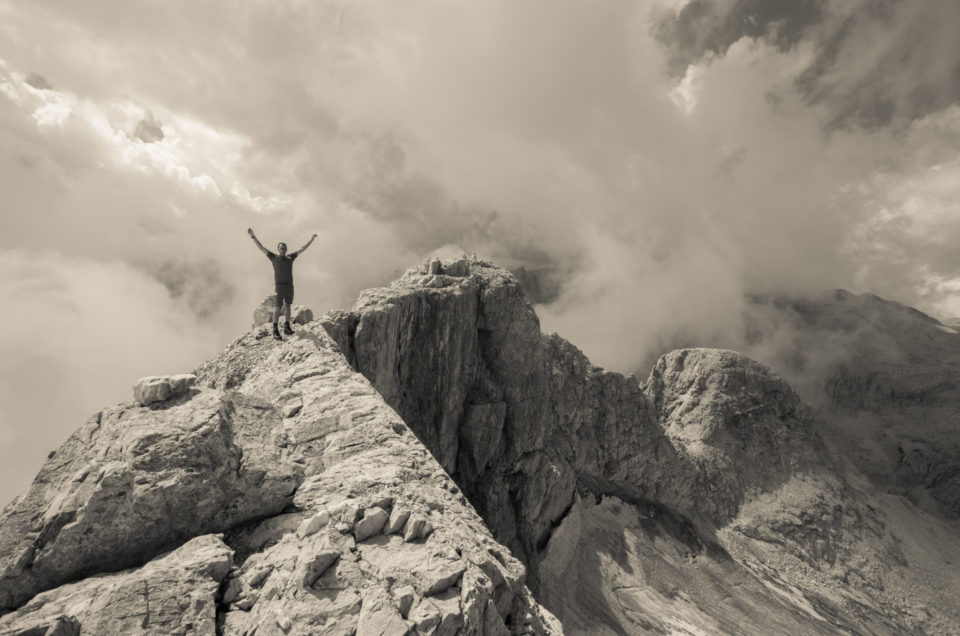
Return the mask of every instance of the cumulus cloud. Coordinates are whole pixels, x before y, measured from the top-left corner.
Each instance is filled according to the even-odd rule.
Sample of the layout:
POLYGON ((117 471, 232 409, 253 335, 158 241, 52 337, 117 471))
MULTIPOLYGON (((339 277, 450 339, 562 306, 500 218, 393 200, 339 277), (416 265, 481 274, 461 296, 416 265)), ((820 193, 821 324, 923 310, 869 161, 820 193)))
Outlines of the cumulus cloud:
MULTIPOLYGON (((94 272, 105 266, 126 273, 91 275, 98 286, 134 279, 164 311, 136 315, 148 323, 163 314, 180 328, 159 332, 195 364, 248 326, 250 310, 270 291, 270 270, 244 233, 252 225, 267 246, 282 240, 297 248, 315 231, 319 238, 297 265, 298 300, 318 310, 349 306, 361 287, 384 283, 429 253, 475 252, 549 281, 538 308, 544 326, 579 344, 599 364, 643 374, 651 357, 672 345, 744 345, 743 294, 758 292, 802 293, 835 286, 876 292, 933 312, 960 307, 960 264, 956 256, 956 154, 960 139, 957 24, 960 8, 945 2, 822 2, 772 3, 759 0, 455 4, 430 0, 409 3, 271 2, 65 3, 0 2, 0 180, 4 194, 0 249, 94 272)), ((99 358, 127 370, 155 355, 152 350, 108 349, 99 358)), ((97 322, 71 322, 75 339, 97 341, 97 322)), ((56 299, 27 287, 24 298, 38 312, 56 299)), ((11 353, 31 369, 42 362, 26 348, 11 353)), ((47 420, 66 419, 66 403, 49 407, 47 420)), ((103 384, 96 406, 117 399, 103 384)), ((162 355, 146 371, 159 373, 162 355)))

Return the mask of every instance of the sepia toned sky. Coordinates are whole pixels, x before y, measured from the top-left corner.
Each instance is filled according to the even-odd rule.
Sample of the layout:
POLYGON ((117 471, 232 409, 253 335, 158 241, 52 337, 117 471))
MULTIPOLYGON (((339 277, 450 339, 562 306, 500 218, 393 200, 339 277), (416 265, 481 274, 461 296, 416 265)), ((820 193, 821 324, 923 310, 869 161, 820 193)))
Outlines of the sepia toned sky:
POLYGON ((283 239, 296 250, 315 232, 318 240, 296 264, 297 301, 315 309, 348 308, 361 288, 381 284, 430 255, 474 253, 504 265, 542 269, 559 284, 560 296, 537 308, 545 330, 558 331, 607 368, 631 372, 667 342, 726 343, 738 332, 744 292, 871 291, 947 319, 960 312, 960 4, 938 0, 704 0, 473 2, 429 0, 407 2, 111 0, 93 2, 0 0, 0 293, 5 300, 0 329, 0 503, 24 489, 46 455, 97 409, 131 397, 131 385, 140 376, 190 371, 248 328, 254 306, 272 290, 271 269, 245 233, 252 226, 268 247, 283 239))

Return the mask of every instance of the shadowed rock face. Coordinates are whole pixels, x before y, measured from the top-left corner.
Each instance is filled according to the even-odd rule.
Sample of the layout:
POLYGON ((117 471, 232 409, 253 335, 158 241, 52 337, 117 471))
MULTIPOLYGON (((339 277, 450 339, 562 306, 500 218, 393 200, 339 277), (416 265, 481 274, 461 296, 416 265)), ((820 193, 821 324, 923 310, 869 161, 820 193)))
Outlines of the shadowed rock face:
POLYGON ((412 270, 388 288, 364 291, 351 313, 324 317, 362 372, 463 487, 498 537, 536 568, 537 553, 555 525, 572 504, 578 487, 594 492, 628 490, 637 498, 663 502, 682 513, 721 523, 734 515, 747 488, 775 485, 809 462, 816 445, 807 413, 790 387, 767 369, 735 352, 714 350, 683 350, 661 358, 645 388, 625 376, 594 367, 574 346, 555 335, 541 335, 538 320, 515 278, 503 270, 475 260, 447 262, 436 275, 427 268, 412 270), (755 462, 750 474, 730 469, 746 461, 755 462))
POLYGON ((679 350, 660 358, 645 383, 594 367, 577 348, 556 335, 541 335, 537 318, 512 274, 476 259, 435 262, 411 270, 389 287, 364 291, 351 312, 330 312, 278 343, 260 326, 196 369, 197 383, 190 393, 146 407, 125 403, 100 412, 51 456, 29 490, 4 510, 0 532, 0 634, 151 633, 296 634, 707 633, 950 633, 960 621, 960 569, 942 567, 944 555, 960 553, 958 533, 897 497, 877 493, 844 456, 833 456, 816 431, 824 429, 781 377, 739 353, 712 349, 679 350))

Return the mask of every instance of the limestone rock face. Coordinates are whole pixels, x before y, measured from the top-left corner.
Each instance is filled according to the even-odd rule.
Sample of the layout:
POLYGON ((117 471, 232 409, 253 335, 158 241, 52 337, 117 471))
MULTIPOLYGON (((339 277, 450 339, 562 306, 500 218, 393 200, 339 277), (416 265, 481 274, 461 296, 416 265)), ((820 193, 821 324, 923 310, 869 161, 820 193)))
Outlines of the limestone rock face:
POLYGON ((191 389, 196 381, 196 376, 192 374, 180 374, 169 376, 150 376, 142 378, 134 385, 134 400, 138 405, 146 406, 156 402, 161 402, 182 395, 191 389))
MULTIPOLYGON (((267 323, 272 323, 274 313, 276 306, 276 295, 270 295, 264 299, 262 303, 255 309, 253 316, 253 322, 252 326, 254 329, 267 323)), ((292 304, 290 316, 293 323, 303 325, 313 320, 314 318, 312 310, 302 305, 296 304, 292 304)), ((284 315, 281 311, 280 319, 283 320, 284 315)))
POLYGON ((633 505, 611 495, 598 500, 578 498, 550 540, 541 568, 542 602, 554 608, 568 633, 591 633, 599 625, 617 625, 626 633, 692 633, 757 635, 838 633, 817 616, 801 612, 728 557, 718 544, 701 541, 682 519, 651 504, 633 505), (655 543, 645 538, 651 535, 658 537, 655 543))
POLYGON ((38 592, 86 574, 127 568, 200 534, 225 530, 247 519, 279 513, 289 502, 304 473, 301 466, 283 460, 277 437, 282 420, 269 404, 243 395, 228 395, 216 390, 203 390, 197 395, 166 401, 162 410, 125 403, 97 413, 51 456, 27 491, 5 509, 0 525, 0 607, 13 608, 38 592))
POLYGON ((196 370, 196 391, 149 407, 121 403, 96 415, 51 456, 28 491, 6 508, 0 523, 0 596, 2 633, 166 633, 351 634, 366 630, 400 633, 436 621, 437 629, 518 633, 561 633, 559 622, 533 599, 525 584, 526 568, 493 538, 453 481, 367 381, 351 367, 319 323, 309 323, 281 343, 251 331, 196 370), (99 611, 102 605, 116 602, 113 613, 99 611))
MULTIPOLYGON (((751 585, 718 586, 711 594, 737 599, 727 613, 715 614, 698 605, 681 628, 737 633, 735 626, 752 622, 754 634, 772 631, 931 630, 960 617, 960 610, 935 584, 916 584, 916 573, 904 566, 904 545, 930 556, 909 534, 895 535, 885 527, 878 493, 860 491, 848 481, 842 459, 833 457, 819 436, 813 415, 781 377, 738 352, 713 350, 679 350, 660 359, 645 384, 592 366, 579 350, 556 335, 541 335, 537 318, 512 274, 475 259, 459 259, 413 268, 388 287, 364 291, 350 313, 327 314, 319 321, 337 338, 351 363, 364 374, 452 475, 500 541, 529 565, 531 587, 575 632, 589 624, 618 633, 649 629, 659 621, 638 620, 639 605, 652 617, 677 593, 668 589, 628 598, 614 591, 645 585, 641 570, 626 560, 620 573, 605 567, 589 584, 620 610, 571 616, 569 600, 555 586, 569 586, 553 545, 579 500, 615 498, 638 510, 666 511, 684 520, 671 532, 696 555, 713 550, 720 564, 729 559, 733 579, 789 588, 816 601, 819 611, 809 612, 803 600, 772 610, 771 621, 754 621, 758 605, 781 602, 751 585), (944 600, 929 618, 904 612, 927 594, 944 600), (793 566, 833 572, 827 577, 797 576, 776 569, 790 559, 793 566), (867 566, 871 561, 885 563, 883 573, 867 566), (770 541, 779 547, 775 555, 765 547, 770 541), (871 607, 866 616, 852 608, 871 607)), ((631 516, 600 514, 613 537, 631 531, 638 540, 637 553, 655 553, 668 564, 670 549, 648 537, 664 529, 656 523, 639 532, 631 516)), ((590 554, 595 568, 607 560, 592 531, 579 534, 565 554, 590 554)), ((696 576, 715 576, 716 566, 703 558, 687 572, 677 571, 673 582, 694 594, 696 576)))
POLYGON ((767 369, 734 352, 685 352, 661 361, 645 391, 631 379, 593 367, 578 349, 556 336, 542 336, 537 318, 512 274, 478 260, 456 260, 414 268, 389 287, 364 291, 350 314, 328 314, 320 320, 354 355, 356 365, 461 485, 496 534, 536 570, 538 548, 573 501, 578 484, 602 493, 628 489, 636 497, 665 502, 685 514, 731 518, 747 488, 760 484, 715 477, 749 455, 757 475, 788 475, 797 465, 790 443, 809 437, 809 419, 791 388, 767 369), (698 431, 688 423, 700 411, 710 418, 710 431, 698 431), (711 385, 705 392, 698 383, 706 376, 711 385), (676 410, 678 399, 694 412, 676 410), (763 440, 754 436, 755 429, 764 432, 763 440))

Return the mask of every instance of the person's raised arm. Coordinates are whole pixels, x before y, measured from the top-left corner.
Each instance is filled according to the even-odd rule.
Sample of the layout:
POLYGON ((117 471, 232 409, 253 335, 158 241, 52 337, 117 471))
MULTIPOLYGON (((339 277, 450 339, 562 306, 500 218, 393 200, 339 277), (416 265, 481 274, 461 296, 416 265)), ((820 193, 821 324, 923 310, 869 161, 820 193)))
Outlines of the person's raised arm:
POLYGON ((299 256, 303 252, 310 246, 317 236, 317 234, 313 234, 307 243, 300 249, 293 253, 294 256, 299 256))
POLYGON ((257 238, 254 233, 253 229, 248 227, 248 233, 257 246, 264 254, 269 256, 270 254, 269 250, 267 250, 257 238))

